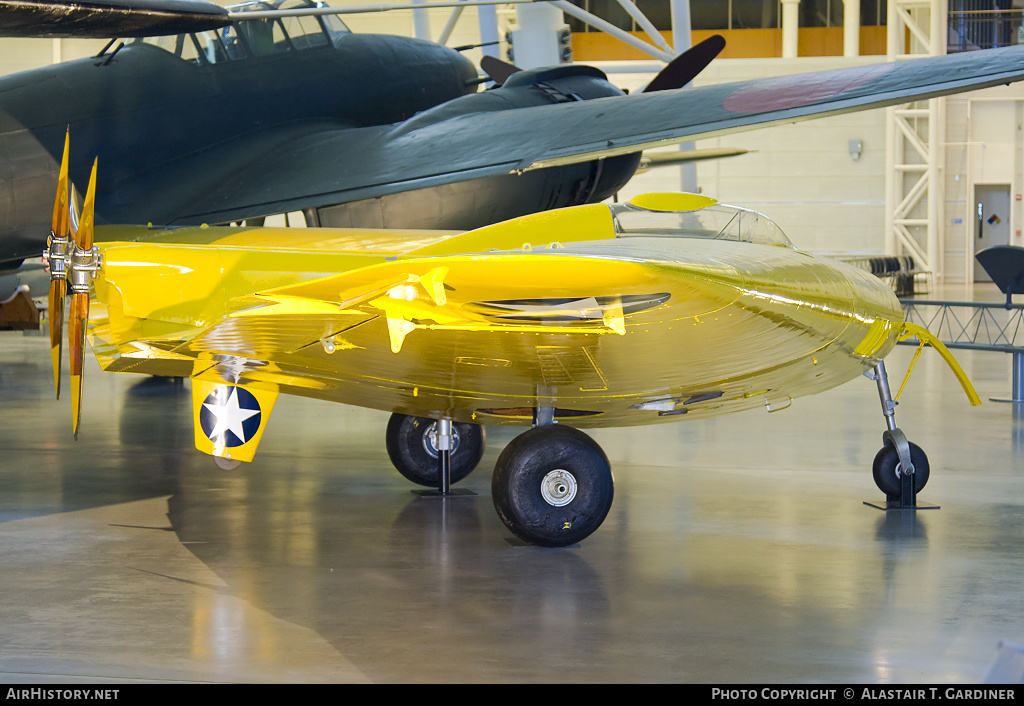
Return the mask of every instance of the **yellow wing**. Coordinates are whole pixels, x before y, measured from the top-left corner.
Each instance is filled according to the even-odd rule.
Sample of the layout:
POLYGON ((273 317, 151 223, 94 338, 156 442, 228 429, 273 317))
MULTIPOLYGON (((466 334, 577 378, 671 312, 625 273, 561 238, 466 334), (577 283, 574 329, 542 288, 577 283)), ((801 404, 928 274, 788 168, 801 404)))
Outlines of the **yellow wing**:
MULTIPOLYGON (((408 233, 199 228, 157 232, 122 229, 105 233, 102 274, 96 281, 90 336, 101 365, 108 370, 179 376, 273 394, 284 392, 420 416, 491 423, 527 423, 535 407, 554 407, 559 419, 581 426, 641 424, 729 412, 756 406, 784 407, 791 398, 836 386, 877 363, 894 346, 903 320, 899 303, 883 283, 855 269, 795 250, 763 216, 694 197, 649 197, 634 204, 597 205, 540 214, 466 233, 408 233)), ((197 444, 216 447, 217 443, 197 432, 197 444)))

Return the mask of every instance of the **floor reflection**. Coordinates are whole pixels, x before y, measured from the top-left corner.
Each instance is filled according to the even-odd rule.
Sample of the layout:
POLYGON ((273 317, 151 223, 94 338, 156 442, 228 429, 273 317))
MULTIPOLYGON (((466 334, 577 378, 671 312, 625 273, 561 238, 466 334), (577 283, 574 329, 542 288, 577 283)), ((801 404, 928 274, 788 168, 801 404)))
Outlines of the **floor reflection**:
MULTIPOLYGON (((932 473, 921 499, 940 509, 886 513, 861 504, 878 496, 869 470, 884 428, 873 386, 862 380, 780 412, 593 433, 613 461, 616 501, 603 528, 576 547, 549 551, 512 542, 491 505, 489 469, 515 430, 491 428, 482 467, 463 483, 477 494, 444 499, 419 497, 387 461, 383 440, 387 414, 292 398, 280 399, 255 462, 226 473, 193 448, 189 383, 87 372, 83 434, 73 441, 67 405, 54 401, 45 340, 20 339, 0 345, 0 429, 4 435, 0 480, 0 587, 6 598, 0 616, 11 635, 32 635, 0 644, 0 672, 108 674, 172 679, 430 682, 459 681, 923 682, 980 680, 988 671, 1000 640, 1024 636, 1019 586, 1024 575, 1024 483, 1021 448, 1006 430, 1022 423, 1010 405, 969 408, 942 363, 924 356, 897 413, 901 426, 929 455, 932 473)), ((982 356, 965 356, 962 361, 981 388, 1004 386, 1003 373, 982 356)), ((892 371, 908 364, 910 351, 894 353, 892 371)))

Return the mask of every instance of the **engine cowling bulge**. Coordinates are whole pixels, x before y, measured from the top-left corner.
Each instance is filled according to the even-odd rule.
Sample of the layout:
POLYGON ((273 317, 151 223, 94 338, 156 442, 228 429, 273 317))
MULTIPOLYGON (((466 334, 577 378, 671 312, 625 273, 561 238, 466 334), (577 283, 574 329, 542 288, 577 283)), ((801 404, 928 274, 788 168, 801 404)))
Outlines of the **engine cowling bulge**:
POLYGON ((626 95, 623 91, 609 82, 603 71, 586 65, 568 65, 539 69, 523 70, 514 74, 500 87, 459 97, 419 113, 397 126, 394 133, 396 137, 458 116, 482 112, 489 112, 614 96, 626 95))
POLYGON ((587 100, 595 98, 625 95, 624 91, 610 83, 605 73, 595 67, 584 65, 565 65, 545 68, 522 70, 510 76, 503 86, 494 91, 510 91, 526 88, 539 89, 548 97, 550 102, 565 102, 556 98, 548 89, 554 89, 567 100, 587 100))

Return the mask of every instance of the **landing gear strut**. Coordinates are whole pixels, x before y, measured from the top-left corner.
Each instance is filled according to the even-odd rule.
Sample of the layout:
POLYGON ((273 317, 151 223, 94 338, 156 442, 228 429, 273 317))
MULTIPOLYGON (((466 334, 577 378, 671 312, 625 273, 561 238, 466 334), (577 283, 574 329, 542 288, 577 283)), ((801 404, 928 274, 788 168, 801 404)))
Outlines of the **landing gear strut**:
POLYGON ((929 465, 927 457, 921 448, 908 440, 903 432, 896 426, 895 417, 896 401, 892 398, 884 362, 879 362, 868 376, 876 381, 887 429, 883 434, 883 447, 876 455, 873 464, 873 478, 878 488, 886 494, 886 502, 882 504, 867 502, 866 504, 883 509, 935 509, 939 506, 917 504, 917 495, 926 485, 929 475, 929 465))

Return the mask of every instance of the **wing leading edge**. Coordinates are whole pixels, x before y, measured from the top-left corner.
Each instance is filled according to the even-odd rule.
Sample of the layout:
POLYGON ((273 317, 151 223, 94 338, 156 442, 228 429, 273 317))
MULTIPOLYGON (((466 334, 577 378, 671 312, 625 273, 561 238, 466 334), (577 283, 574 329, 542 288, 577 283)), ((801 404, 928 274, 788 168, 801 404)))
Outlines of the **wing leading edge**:
POLYGON ((205 0, 78 0, 71 2, 64 0, 0 0, 0 37, 61 37, 96 38, 153 36, 214 29, 230 24, 227 9, 205 0))
POLYGON ((726 84, 459 115, 440 120, 362 128, 326 125, 266 150, 249 150, 244 144, 222 147, 222 153, 190 157, 197 162, 228 160, 238 166, 230 176, 205 183, 200 168, 190 170, 197 182, 177 223, 224 222, 262 211, 268 213, 327 205, 495 175, 585 161, 788 122, 888 106, 1024 80, 1024 46, 969 53, 726 84))

